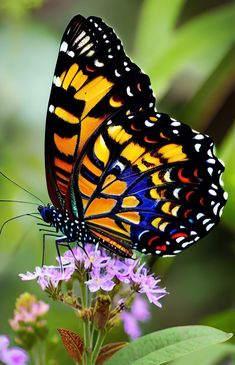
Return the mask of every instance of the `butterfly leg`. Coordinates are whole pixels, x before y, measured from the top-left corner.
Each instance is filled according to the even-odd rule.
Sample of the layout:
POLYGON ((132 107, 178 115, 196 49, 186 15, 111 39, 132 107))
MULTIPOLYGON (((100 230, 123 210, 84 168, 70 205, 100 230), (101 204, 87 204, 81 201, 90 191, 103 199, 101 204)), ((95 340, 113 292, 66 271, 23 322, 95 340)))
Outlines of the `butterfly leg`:
POLYGON ((60 254, 59 246, 63 246, 68 248, 71 252, 75 260, 76 260, 76 258, 72 249, 68 241, 68 237, 66 236, 61 236, 63 237, 58 237, 55 241, 57 253, 59 258, 61 269, 62 269, 61 255, 60 254))
MULTIPOLYGON (((50 234, 48 233, 44 233, 43 236, 43 246, 42 261, 42 266, 44 265, 45 257, 45 251, 46 237, 51 236, 49 237, 53 236, 51 237, 57 237, 58 239, 58 235, 54 233, 55 234, 51 233, 50 234)), ((49 231, 45 231, 48 232, 53 232, 51 231, 47 230, 49 231)))

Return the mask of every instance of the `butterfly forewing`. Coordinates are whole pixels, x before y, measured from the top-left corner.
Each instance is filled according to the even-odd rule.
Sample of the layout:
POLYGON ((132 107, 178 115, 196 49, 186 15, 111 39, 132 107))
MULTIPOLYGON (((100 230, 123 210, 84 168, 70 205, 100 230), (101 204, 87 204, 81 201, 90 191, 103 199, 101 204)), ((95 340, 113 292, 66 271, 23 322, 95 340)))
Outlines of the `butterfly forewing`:
MULTIPOLYGON (((99 129, 107 118, 125 106, 131 110, 146 109, 154 109, 155 100, 150 85, 149 79, 125 54, 121 43, 111 28, 106 25, 101 19, 94 17, 86 19, 78 15, 68 25, 61 42, 48 108, 45 143, 46 173, 49 194, 53 204, 60 209, 65 207, 74 214, 78 216, 78 210, 76 206, 71 204, 70 195, 66 200, 66 194, 72 194, 68 189, 73 175, 74 163, 82 154, 85 147, 93 133, 99 129)), ((79 198, 76 203, 79 204, 79 198)))

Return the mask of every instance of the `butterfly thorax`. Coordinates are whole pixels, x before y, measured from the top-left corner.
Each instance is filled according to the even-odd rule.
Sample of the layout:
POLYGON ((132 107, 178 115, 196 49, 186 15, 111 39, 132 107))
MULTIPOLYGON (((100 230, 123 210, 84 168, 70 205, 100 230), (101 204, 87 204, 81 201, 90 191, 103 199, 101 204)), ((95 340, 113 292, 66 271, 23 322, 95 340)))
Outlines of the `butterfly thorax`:
POLYGON ((82 241, 87 238, 88 232, 85 222, 76 219, 72 219, 66 211, 64 212, 52 205, 49 204, 45 206, 38 206, 38 210, 41 215, 42 219, 51 226, 55 228, 57 232, 60 231, 68 238, 68 242, 78 241, 82 241))

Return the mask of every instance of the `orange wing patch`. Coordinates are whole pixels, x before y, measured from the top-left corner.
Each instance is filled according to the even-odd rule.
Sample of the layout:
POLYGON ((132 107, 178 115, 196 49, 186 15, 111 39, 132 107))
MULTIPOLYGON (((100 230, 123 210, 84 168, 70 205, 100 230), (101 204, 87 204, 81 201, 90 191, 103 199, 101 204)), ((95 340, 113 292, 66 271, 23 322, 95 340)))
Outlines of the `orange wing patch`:
POLYGON ((66 154, 64 155, 69 155, 73 156, 75 152, 78 136, 76 135, 70 138, 65 138, 61 137, 55 133, 54 134, 54 142, 57 148, 60 152, 66 154))
POLYGON ((84 217, 87 218, 90 216, 94 216, 96 215, 103 214, 111 212, 111 211, 116 204, 118 202, 114 199, 108 198, 95 198, 95 199, 91 201, 90 205, 88 207, 85 212, 84 217))
POLYGON ((122 207, 125 208, 135 207, 138 206, 139 202, 139 200, 134 196, 128 196, 124 198, 122 202, 122 207))
POLYGON ((123 181, 117 180, 116 180, 105 188, 102 192, 109 195, 117 195, 119 196, 123 194, 127 188, 127 183, 123 181))
POLYGON ((131 223, 135 224, 139 224, 140 222, 140 216, 138 212, 132 211, 128 211, 130 212, 124 212, 116 214, 119 217, 124 219, 125 220, 129 221, 131 223))

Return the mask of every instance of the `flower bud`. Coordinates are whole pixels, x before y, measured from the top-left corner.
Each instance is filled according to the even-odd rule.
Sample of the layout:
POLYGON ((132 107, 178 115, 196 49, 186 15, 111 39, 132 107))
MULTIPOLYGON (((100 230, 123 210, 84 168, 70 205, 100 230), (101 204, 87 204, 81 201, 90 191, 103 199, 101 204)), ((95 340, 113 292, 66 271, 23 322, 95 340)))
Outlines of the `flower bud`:
POLYGON ((95 325, 97 329, 104 329, 108 321, 110 313, 111 305, 111 301, 110 296, 106 295, 101 295, 97 298, 94 310, 94 319, 95 325))

